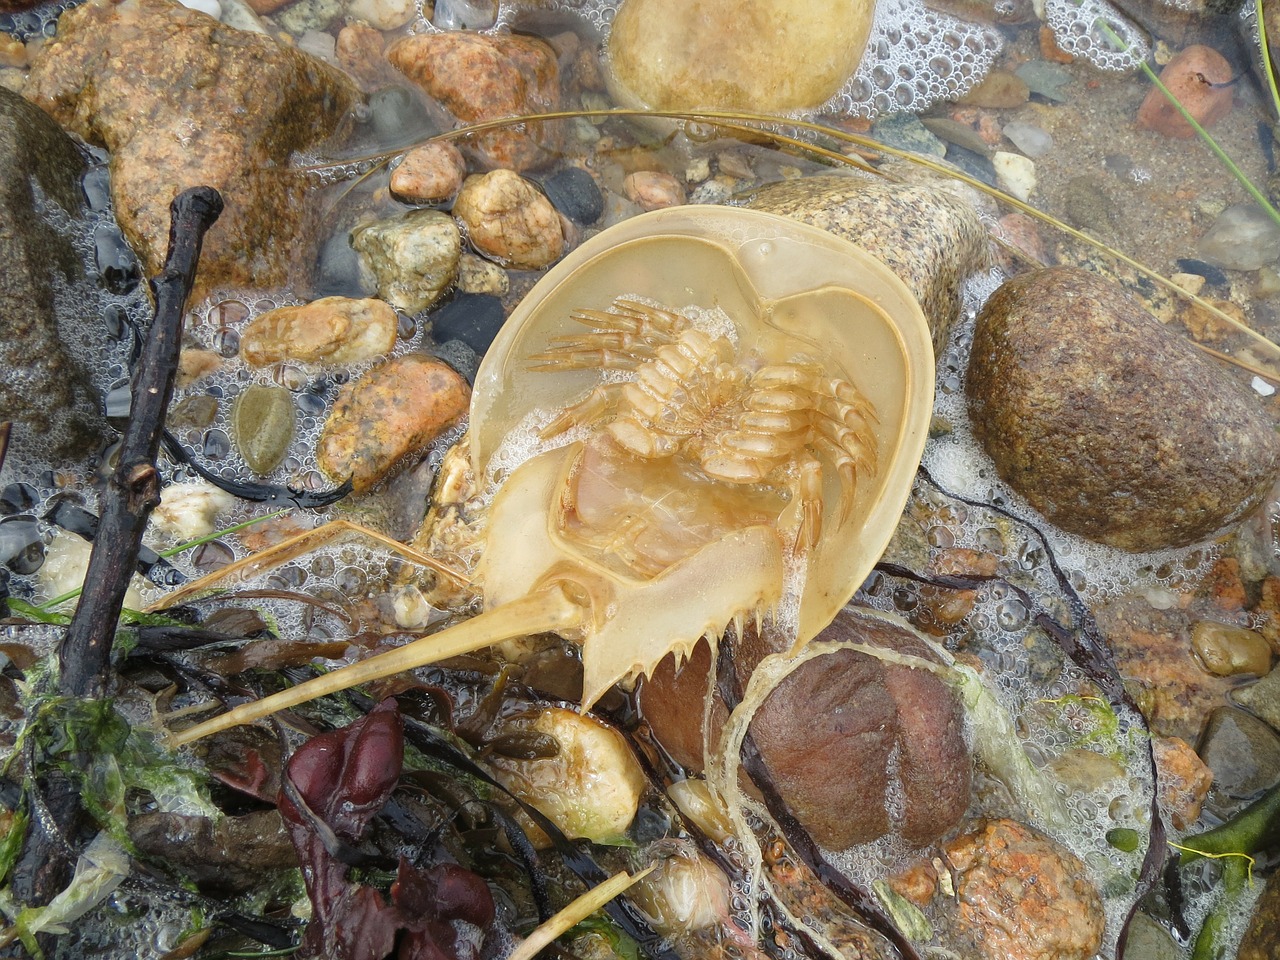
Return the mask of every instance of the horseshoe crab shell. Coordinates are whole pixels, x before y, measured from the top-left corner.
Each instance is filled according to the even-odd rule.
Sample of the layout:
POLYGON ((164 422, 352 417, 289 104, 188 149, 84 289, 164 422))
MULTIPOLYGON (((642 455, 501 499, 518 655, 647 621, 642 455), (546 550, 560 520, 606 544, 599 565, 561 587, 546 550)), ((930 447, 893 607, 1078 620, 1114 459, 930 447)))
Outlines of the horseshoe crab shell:
MULTIPOLYGON (((917 302, 896 275, 867 252, 820 229, 779 216, 733 207, 687 206, 638 215, 591 238, 547 274, 513 312, 481 364, 475 381, 471 412, 472 458, 477 477, 483 476, 502 440, 533 410, 565 410, 600 381, 600 370, 531 371, 529 358, 544 353, 573 326, 568 319, 575 310, 605 310, 620 296, 658 302, 678 311, 719 309, 733 325, 740 354, 749 352, 776 363, 800 354, 819 360, 828 375, 854 383, 874 407, 878 454, 873 472, 859 474, 853 507, 841 518, 833 511, 811 556, 799 600, 795 648, 814 637, 850 599, 887 546, 905 505, 925 442, 933 406, 934 357, 927 323, 917 302)), ((830 470, 824 478, 823 500, 829 505, 840 501, 839 481, 830 470)), ((484 575, 486 600, 504 595, 491 570, 484 575)), ((491 527, 487 553, 498 553, 491 527)), ((646 655, 631 666, 652 665, 646 655)))

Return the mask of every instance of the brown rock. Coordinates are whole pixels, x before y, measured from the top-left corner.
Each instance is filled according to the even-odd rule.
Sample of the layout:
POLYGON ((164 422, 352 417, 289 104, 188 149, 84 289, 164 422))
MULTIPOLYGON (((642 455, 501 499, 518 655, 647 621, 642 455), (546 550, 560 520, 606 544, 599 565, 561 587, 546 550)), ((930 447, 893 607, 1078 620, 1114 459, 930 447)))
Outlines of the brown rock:
MULTIPOLYGON (((1194 44, 1179 52, 1161 71, 1159 79, 1202 127, 1208 127, 1231 111, 1233 103, 1233 71, 1227 59, 1211 47, 1194 44)), ((1137 123, 1138 129, 1151 130, 1172 138, 1186 139, 1196 136, 1195 130, 1158 88, 1152 86, 1138 110, 1137 123)))
POLYGON ((350 299, 342 297, 327 297, 303 305, 280 307, 261 314, 246 327, 241 336, 240 353, 248 364, 260 366, 285 360, 339 364, 353 364, 385 355, 394 347, 398 321, 395 310, 388 304, 378 299, 350 299))
POLYGON ((1030 92, 1026 83, 1014 73, 997 69, 990 72, 984 79, 961 98, 962 103, 989 108, 1012 108, 1028 102, 1030 92))
POLYGON ((1028 273, 1007 281, 985 304, 976 326, 966 385, 975 432, 1003 478, 1052 522, 1068 531, 1127 550, 1142 551, 1189 544, 1203 539, 1255 508, 1275 480, 1280 453, 1274 430, 1251 395, 1154 318, 1121 287, 1081 269, 1059 267, 1028 273))
MULTIPOLYGON (((392 46, 387 55, 393 65, 440 102, 463 123, 555 110, 560 106, 559 69, 554 51, 542 41, 522 36, 453 32, 410 36, 392 46)), ((487 165, 522 171, 550 162, 560 147, 559 125, 525 125, 521 130, 501 129, 478 135, 471 141, 487 165)))
POLYGON ((439 141, 424 144, 407 152, 391 173, 390 190, 397 198, 407 203, 424 204, 440 202, 454 197, 461 188, 466 171, 466 163, 460 150, 451 143, 439 141))
POLYGON ((1004 960, 1084 960, 1095 955, 1101 945, 1105 922, 1101 899, 1087 879, 1086 867, 1076 856, 1055 842, 1016 821, 1001 819, 985 823, 945 845, 945 860, 952 869, 955 898, 938 898, 940 908, 954 914, 960 930, 973 941, 980 957, 1004 960))
POLYGON ((279 813, 273 809, 254 812, 238 817, 223 817, 215 821, 204 817, 160 812, 145 813, 131 819, 128 825, 129 837, 144 858, 163 861, 179 874, 206 891, 226 894, 243 892, 260 885, 268 872, 296 868, 298 860, 279 813))
POLYGON ((686 200, 685 190, 681 183, 671 174, 660 171, 638 171, 630 174, 624 179, 623 188, 626 197, 647 211, 684 204, 686 200))
POLYGON ((1157 772, 1161 808, 1167 813, 1174 828, 1180 830, 1188 829, 1199 818, 1202 805, 1212 784, 1213 774, 1187 742, 1177 737, 1156 737, 1151 741, 1157 772))
POLYGON ((534 184, 510 170, 501 169, 467 178, 453 206, 453 214, 465 224, 467 236, 479 252, 515 269, 539 269, 555 261, 564 252, 565 240, 559 215, 550 201, 534 184))
POLYGON ((1255 905, 1252 916, 1246 928, 1237 953, 1237 960, 1280 960, 1280 882, 1271 879, 1255 905))
POLYGON ((1271 649, 1266 639, 1254 630, 1213 621, 1200 621, 1192 628, 1192 644, 1207 670, 1219 676, 1233 676, 1247 674, 1262 676, 1271 670, 1271 649))
POLYGON ((220 286, 267 288, 298 280, 296 264, 310 261, 309 246, 316 235, 303 176, 288 174, 291 153, 313 145, 331 134, 359 94, 349 79, 334 68, 265 36, 236 30, 169 0, 91 0, 61 17, 57 37, 45 44, 31 70, 25 94, 77 135, 109 150, 113 203, 123 231, 150 274, 159 271, 167 248, 170 200, 187 187, 209 184, 221 192, 227 208, 204 242, 196 294, 220 286))
POLYGON ((346 385, 337 397, 318 444, 317 457, 320 468, 336 481, 351 477, 355 494, 365 492, 395 469, 404 460, 418 452, 462 417, 468 409, 470 390, 464 378, 445 363, 422 354, 409 354, 379 364, 358 380, 346 385))

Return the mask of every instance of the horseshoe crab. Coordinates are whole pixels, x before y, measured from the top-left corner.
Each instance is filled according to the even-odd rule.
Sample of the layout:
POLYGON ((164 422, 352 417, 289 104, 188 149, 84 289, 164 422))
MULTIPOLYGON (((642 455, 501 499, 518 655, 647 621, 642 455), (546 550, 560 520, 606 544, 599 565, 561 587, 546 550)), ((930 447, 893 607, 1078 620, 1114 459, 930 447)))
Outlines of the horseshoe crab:
POLYGON ((896 527, 922 451, 932 410, 934 366, 929 330, 920 308, 900 280, 872 255, 826 232, 782 217, 723 206, 661 210, 618 224, 586 242, 542 279, 510 317, 478 371, 471 407, 470 452, 475 476, 494 491, 478 574, 486 609, 471 620, 172 734, 176 746, 329 693, 516 637, 550 631, 583 644, 585 710, 616 681, 651 672, 670 651, 685 656, 704 635, 714 643, 729 626, 770 617, 795 652, 829 623, 870 571, 896 527))

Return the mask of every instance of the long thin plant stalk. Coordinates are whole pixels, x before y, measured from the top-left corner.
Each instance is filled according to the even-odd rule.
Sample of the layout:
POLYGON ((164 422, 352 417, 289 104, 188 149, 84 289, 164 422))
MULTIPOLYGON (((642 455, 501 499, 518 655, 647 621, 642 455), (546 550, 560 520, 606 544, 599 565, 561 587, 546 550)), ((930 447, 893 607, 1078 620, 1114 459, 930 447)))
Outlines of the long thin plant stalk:
POLYGON ((1262 0, 1255 0, 1255 15, 1257 23, 1261 59, 1272 103, 1274 115, 1280 120, 1280 88, 1278 88, 1274 66, 1271 58, 1262 0))

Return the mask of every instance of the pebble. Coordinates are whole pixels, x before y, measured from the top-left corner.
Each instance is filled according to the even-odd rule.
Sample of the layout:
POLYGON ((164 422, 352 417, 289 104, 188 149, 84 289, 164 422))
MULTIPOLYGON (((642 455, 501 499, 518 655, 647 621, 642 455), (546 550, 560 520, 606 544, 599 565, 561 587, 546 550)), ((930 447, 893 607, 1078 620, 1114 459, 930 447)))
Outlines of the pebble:
POLYGON ((1052 150, 1054 143, 1052 135, 1038 126, 1028 123, 1013 121, 1003 126, 1003 133, 1017 149, 1027 156, 1034 159, 1044 156, 1052 150))
POLYGON ((1257 400, 1177 334, 1154 319, 1124 288, 1080 268, 1061 267, 1029 272, 1005 282, 987 302, 977 319, 966 384, 974 431, 1001 476, 1050 521, 1071 532, 1132 552, 1192 544, 1244 515, 1259 503, 1276 479, 1280 445, 1257 400))
POLYGON ((1170 933, 1145 913, 1138 912, 1133 915, 1126 944, 1125 953, 1126 960, 1181 960, 1183 953, 1170 933))
POLYGON ((361 298, 376 293, 376 283, 370 271, 362 268, 360 256, 351 244, 349 232, 344 227, 329 237, 321 246, 318 254, 312 292, 319 297, 342 296, 361 298))
MULTIPOLYGON (((1160 81, 1202 127, 1209 127, 1232 110, 1234 72, 1230 64, 1221 54, 1209 47, 1196 44, 1181 51, 1159 72, 1160 81)), ((1197 136, 1194 129, 1157 86, 1152 85, 1139 109, 1136 122, 1139 129, 1153 131, 1170 138, 1187 139, 1197 136)))
POLYGON ((709 109, 745 109, 765 113, 784 113, 821 104, 835 94, 857 67, 870 30, 875 7, 873 0, 811 0, 803 5, 766 3, 690 3, 686 0, 623 0, 612 23, 605 61, 609 88, 621 106, 674 110, 709 109))
POLYGON ((688 202, 692 204, 706 204, 721 205, 726 203, 735 193, 735 186, 726 178, 716 176, 698 185, 688 197, 688 202))
POLYGON ((252 366, 261 366, 285 360, 341 365, 358 363, 383 356, 395 346, 398 320, 395 310, 383 300, 327 297, 303 305, 281 307, 267 311, 257 317, 242 331, 240 349, 242 358, 252 366))
POLYGON ((432 357, 412 353, 380 363, 356 381, 346 384, 340 391, 327 420, 317 448, 317 462, 323 472, 339 483, 350 477, 356 494, 365 492, 458 421, 467 412, 471 391, 464 378, 448 365, 432 357))
MULTIPOLYGON (((557 110, 561 102, 559 68, 554 51, 543 41, 520 35, 454 32, 412 35, 394 44, 386 54, 391 63, 465 124, 498 118, 557 110)), ((553 123, 499 129, 474 136, 470 142, 488 165, 520 172, 546 164, 560 151, 562 125, 553 123)))
POLYGON ((1214 223, 1197 244, 1197 255, 1211 265, 1225 269, 1252 271, 1274 263, 1280 256, 1280 226, 1255 203, 1242 203, 1227 207, 1217 218, 1214 223))
POLYGON ((927 130, 935 136, 948 143, 989 158, 992 152, 991 148, 976 130, 969 124, 948 118, 939 117, 935 118, 925 118, 921 121, 927 130))
POLYGON ((221 20, 222 14, 222 8, 219 0, 179 0, 186 8, 206 14, 216 20, 221 20))
POLYGON ((233 496, 203 479, 182 483, 173 483, 163 489, 160 503, 150 515, 148 523, 180 542, 206 536, 215 530, 215 520, 233 510, 238 500, 233 496))
POLYGON ((1214 621, 1199 621, 1192 627, 1192 644, 1207 670, 1219 676, 1231 676, 1243 674, 1264 675, 1271 669, 1271 649, 1265 638, 1255 631, 1214 621))
POLYGON ((432 24, 440 30, 485 30, 495 23, 498 12, 498 0, 436 0, 431 17, 432 24))
POLYGON ((510 288, 510 279, 506 271, 501 266, 469 252, 464 252, 460 260, 458 277, 456 285, 458 291, 471 294, 487 294, 501 297, 506 295, 510 288))
POLYGON ((1153 756, 1156 764, 1160 804, 1176 830, 1187 829, 1198 820, 1203 803, 1212 785, 1213 774, 1190 745, 1186 741, 1176 737, 1155 737, 1152 741, 1153 756))
POLYGON ((499 169, 486 174, 468 177, 454 203, 453 214, 464 224, 468 238, 477 251, 511 268, 530 270, 545 267, 559 258, 565 250, 565 238, 559 215, 545 194, 533 183, 511 170, 499 169))
POLYGON ((997 184, 1000 188, 1016 198, 1025 202, 1029 199, 1037 184, 1033 160, 1021 155, 1003 151, 998 151, 993 154, 991 161, 995 172, 997 184))
POLYGON ((1031 91, 1027 82, 1017 74, 1004 70, 997 69, 991 71, 985 78, 961 98, 961 102, 972 105, 996 109, 1017 107, 1027 102, 1031 91))
POLYGON ((182 399, 174 404, 169 413, 166 422, 173 429, 193 428, 202 429, 210 427, 217 417, 219 406, 217 399, 204 393, 182 399))
POLYGON ((1066 185, 1061 200, 1064 216, 1074 226, 1105 236, 1115 229, 1116 203, 1105 177, 1093 174, 1087 174, 1071 178, 1066 185))
POLYGON ((185 389, 215 372, 222 366, 223 358, 217 352, 194 347, 186 347, 180 354, 175 383, 179 389, 185 389))
POLYGON ((684 188, 677 178, 665 172, 645 170, 631 173, 624 179, 623 188, 625 196, 637 204, 645 211, 650 211, 684 204, 687 199, 684 188))
POLYGON ((1277 945, 1280 941, 1280 883, 1272 875, 1256 903, 1241 940, 1236 960, 1277 960, 1277 945))
POLYGON ((236 447, 252 472, 261 476, 269 474, 284 458, 295 432, 295 412, 291 393, 285 388, 260 384, 254 384, 247 387, 236 400, 232 409, 231 423, 232 437, 236 447))
POLYGON ((506 316, 501 300, 497 297, 483 294, 463 293, 457 295, 430 316, 432 336, 439 344, 459 339, 479 355, 486 352, 505 321, 506 316))
POLYGON ((461 188, 466 172, 466 162, 460 150, 450 142, 434 141, 414 148, 407 152, 391 173, 390 190, 397 199, 411 204, 428 204, 442 202, 454 197, 461 188))
POLYGON ((346 14, 348 18, 365 22, 376 29, 383 31, 392 31, 404 26, 415 16, 416 10, 414 0, 347 0, 346 14))
POLYGON ((351 244, 360 256, 362 264, 374 276, 380 297, 406 313, 413 314, 429 307, 455 280, 462 248, 461 236, 455 221, 446 214, 432 210, 416 210, 391 219, 378 221, 354 230, 351 235, 351 244))
POLYGON ((559 212, 577 224, 588 225, 596 223, 603 213, 604 201, 600 188, 590 173, 578 167, 569 166, 559 170, 551 176, 539 181, 542 188, 559 212))
POLYGON ((1066 102, 1067 96, 1062 89, 1072 80, 1072 75, 1063 66, 1040 60, 1033 60, 1023 64, 1015 71, 1017 77, 1025 83, 1030 93, 1054 102, 1066 102))
POLYGON ((327 31, 333 23, 343 15, 343 0, 292 0, 289 4, 283 7, 274 15, 277 24, 285 31, 296 36, 304 33, 308 30, 327 31))
POLYGON ((1256 683, 1236 690, 1233 695, 1235 702, 1249 710, 1270 725, 1274 729, 1280 732, 1280 670, 1271 670, 1256 683))
POLYGON ((1206 807, 1217 816, 1227 819, 1244 806, 1258 794, 1276 784, 1280 777, 1280 735, 1261 720, 1237 708, 1223 706, 1211 713, 1197 752, 1213 773, 1214 787, 1206 802, 1206 807))
POLYGON ((871 127, 871 136, 890 146, 920 154, 940 158, 945 156, 946 149, 942 142, 924 125, 918 117, 910 113, 895 113, 876 121, 871 127))

